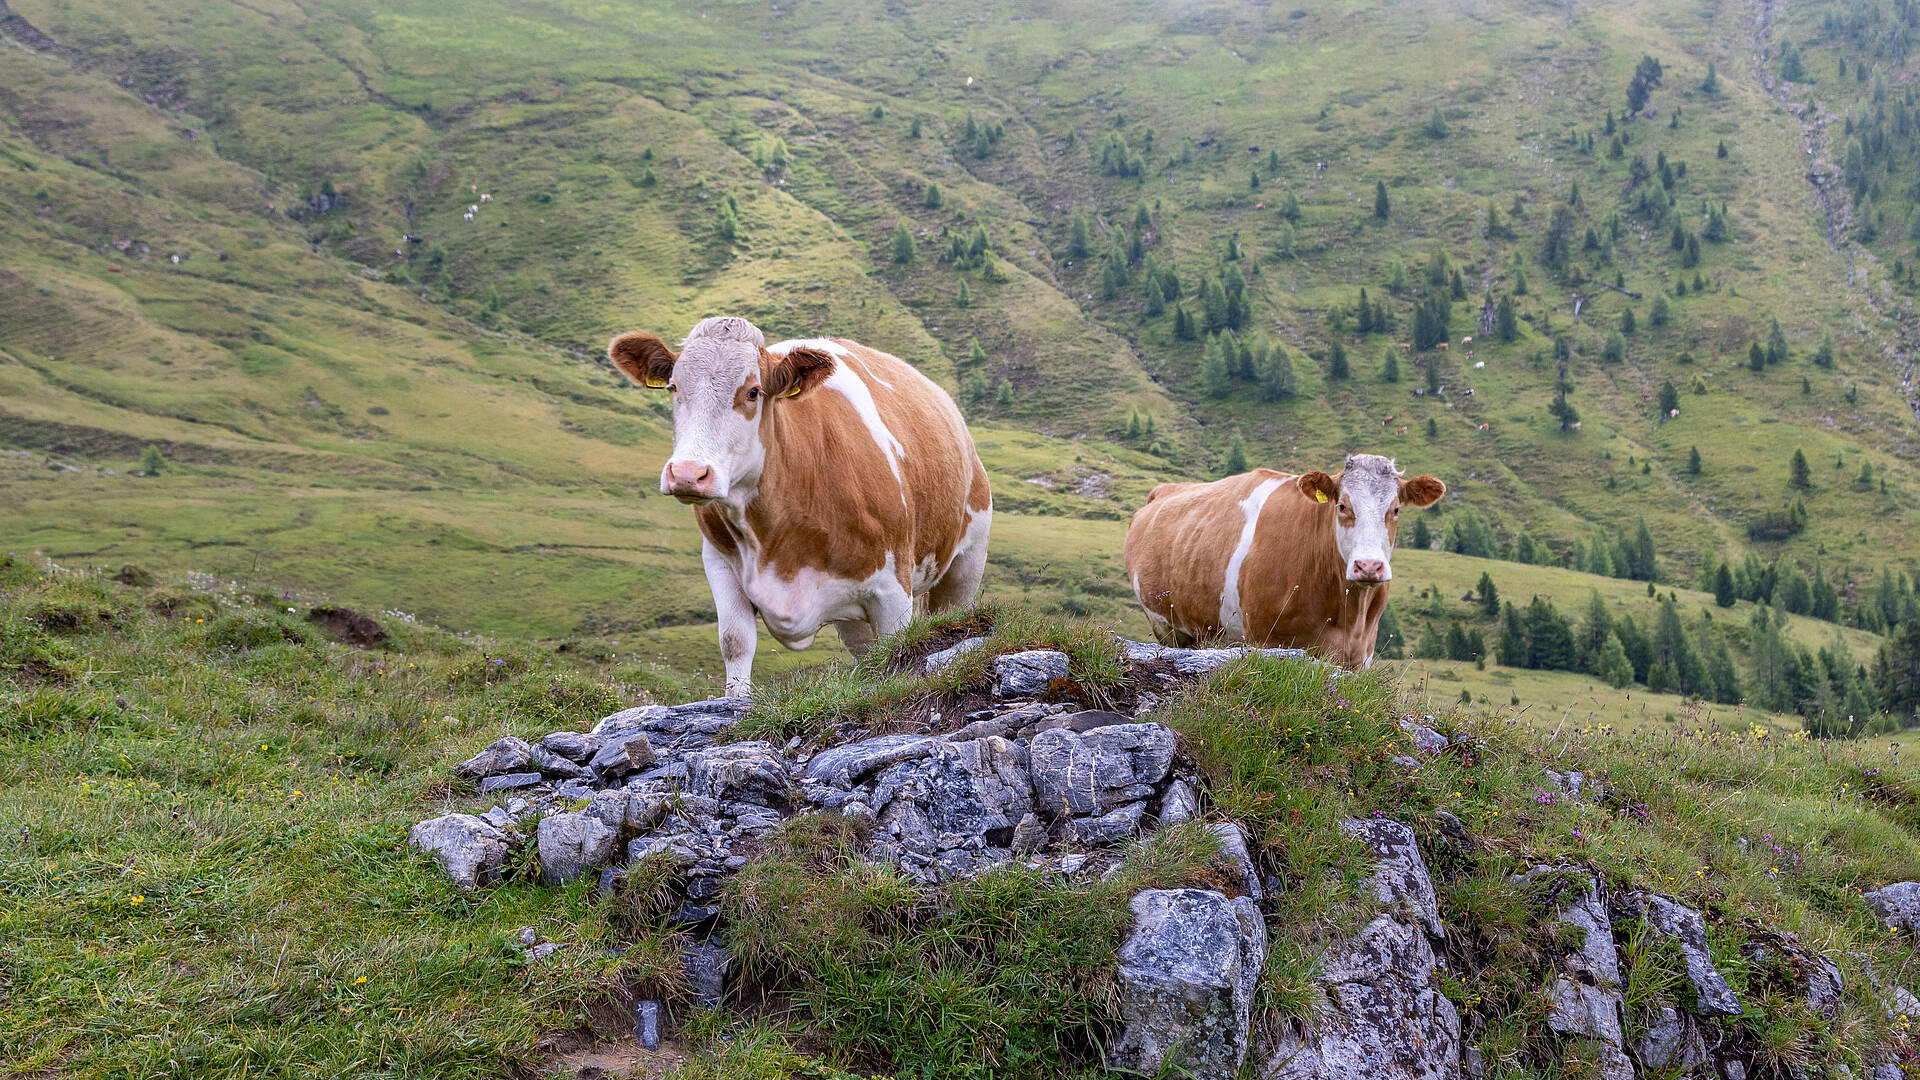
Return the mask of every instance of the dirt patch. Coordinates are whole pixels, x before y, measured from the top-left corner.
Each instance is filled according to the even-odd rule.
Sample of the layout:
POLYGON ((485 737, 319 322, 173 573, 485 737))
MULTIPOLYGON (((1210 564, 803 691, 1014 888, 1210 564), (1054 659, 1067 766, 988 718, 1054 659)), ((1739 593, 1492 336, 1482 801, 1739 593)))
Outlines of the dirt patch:
POLYGON ((335 642, 363 649, 375 648, 385 643, 388 636, 383 627, 373 619, 343 607, 321 606, 311 610, 306 618, 335 642))
POLYGON ((552 1038, 550 1047, 534 1068, 521 1075, 548 1077, 559 1075, 589 1080, 596 1078, 635 1078, 639 1080, 657 1080, 689 1060, 692 1052, 676 1039, 662 1038, 658 1050, 648 1051, 631 1035, 615 1040, 602 1040, 585 1033, 569 1033, 552 1038))

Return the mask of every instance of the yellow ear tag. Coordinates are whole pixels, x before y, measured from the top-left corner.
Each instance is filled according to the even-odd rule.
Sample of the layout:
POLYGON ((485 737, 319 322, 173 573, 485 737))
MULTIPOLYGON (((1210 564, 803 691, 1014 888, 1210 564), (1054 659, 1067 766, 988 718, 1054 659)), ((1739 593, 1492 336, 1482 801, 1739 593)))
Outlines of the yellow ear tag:
POLYGON ((668 384, 668 380, 656 377, 650 377, 645 382, 646 387, 652 389, 664 389, 668 384))
POLYGON ((1323 504, 1328 502, 1328 497, 1324 491, 1316 489, 1314 495, 1317 502, 1323 504))
POLYGON ((795 386, 795 387, 781 396, 789 398, 797 397, 802 392, 803 386, 795 386))

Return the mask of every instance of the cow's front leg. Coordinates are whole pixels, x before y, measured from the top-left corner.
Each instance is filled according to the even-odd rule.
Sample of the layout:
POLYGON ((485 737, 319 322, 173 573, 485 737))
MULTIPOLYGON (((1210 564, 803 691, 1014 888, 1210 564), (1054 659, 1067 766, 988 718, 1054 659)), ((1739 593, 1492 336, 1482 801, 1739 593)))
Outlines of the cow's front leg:
POLYGON ((875 590, 873 594, 863 605, 868 617, 867 621, 876 637, 885 637, 901 630, 911 621, 914 611, 914 598, 906 586, 896 581, 888 580, 875 590))
POLYGON ((726 692, 730 695, 747 695, 751 689, 751 668, 757 644, 756 612, 741 583, 737 571, 712 544, 702 539, 702 561, 717 611, 718 637, 726 673, 726 692))

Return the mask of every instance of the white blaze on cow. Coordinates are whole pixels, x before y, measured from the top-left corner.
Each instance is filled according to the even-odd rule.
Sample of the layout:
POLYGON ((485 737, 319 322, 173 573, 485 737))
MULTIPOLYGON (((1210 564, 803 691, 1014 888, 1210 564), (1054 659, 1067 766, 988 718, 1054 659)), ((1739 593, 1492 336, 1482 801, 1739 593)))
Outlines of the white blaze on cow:
POLYGON ((947 393, 900 359, 841 338, 807 338, 766 345, 763 334, 744 318, 716 317, 697 323, 676 354, 652 333, 628 333, 613 340, 608 356, 634 382, 673 394, 674 446, 661 474, 661 491, 693 506, 702 535, 702 562, 715 601, 729 693, 743 693, 750 687, 757 617, 783 646, 802 650, 830 622, 855 654, 909 622, 918 601, 935 610, 972 603, 983 574, 992 514, 988 481, 962 417, 947 393))
POLYGON ((1369 665, 1392 574, 1391 558, 1401 506, 1429 506, 1444 493, 1445 485, 1430 475, 1404 479, 1391 460, 1375 455, 1351 455, 1336 477, 1316 471, 1295 475, 1260 469, 1214 482, 1161 484, 1134 517, 1125 540, 1125 569, 1159 641, 1177 646, 1216 641, 1305 648, 1349 666, 1369 665))

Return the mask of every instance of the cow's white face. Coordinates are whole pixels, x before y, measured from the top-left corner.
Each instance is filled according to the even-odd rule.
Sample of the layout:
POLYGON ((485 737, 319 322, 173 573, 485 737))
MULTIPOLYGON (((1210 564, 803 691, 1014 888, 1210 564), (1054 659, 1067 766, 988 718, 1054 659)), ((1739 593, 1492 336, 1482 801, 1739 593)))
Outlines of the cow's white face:
POLYGON ((1377 455, 1350 455, 1338 479, 1316 471, 1302 475, 1297 482, 1311 499, 1333 502, 1335 542, 1341 558, 1345 581, 1364 587, 1378 586, 1392 580, 1391 557, 1402 505, 1429 506, 1444 493, 1445 484, 1427 475, 1403 480, 1393 461, 1377 455))
POLYGON ((628 334, 615 339, 608 350, 613 362, 635 382, 672 394, 675 440, 671 457, 661 471, 661 492, 696 505, 722 500, 742 490, 751 490, 763 467, 762 419, 765 409, 778 406, 776 400, 800 396, 831 374, 833 357, 816 351, 796 349, 781 357, 765 351, 762 333, 742 318, 717 316, 697 324, 676 356, 651 334, 628 334))

